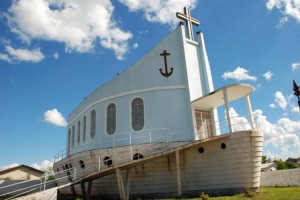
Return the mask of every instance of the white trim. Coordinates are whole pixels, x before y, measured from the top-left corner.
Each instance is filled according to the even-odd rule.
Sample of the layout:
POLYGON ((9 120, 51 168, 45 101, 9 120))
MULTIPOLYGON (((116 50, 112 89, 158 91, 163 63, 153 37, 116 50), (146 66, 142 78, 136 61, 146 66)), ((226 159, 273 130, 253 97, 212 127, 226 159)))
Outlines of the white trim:
POLYGON ((188 38, 185 38, 185 41, 190 44, 197 46, 199 46, 199 43, 195 41, 188 38))
MULTIPOLYGON (((184 89, 187 87, 184 85, 179 85, 175 86, 168 86, 156 87, 143 89, 130 91, 107 97, 100 99, 97 101, 96 101, 88 106, 81 112, 76 116, 80 116, 92 107, 96 105, 105 101, 108 101, 112 99, 124 96, 141 93, 146 92, 156 91, 163 90, 171 90, 180 89, 184 89)), ((71 121, 67 123, 70 124, 71 124, 79 118, 80 117, 76 117, 71 121)))

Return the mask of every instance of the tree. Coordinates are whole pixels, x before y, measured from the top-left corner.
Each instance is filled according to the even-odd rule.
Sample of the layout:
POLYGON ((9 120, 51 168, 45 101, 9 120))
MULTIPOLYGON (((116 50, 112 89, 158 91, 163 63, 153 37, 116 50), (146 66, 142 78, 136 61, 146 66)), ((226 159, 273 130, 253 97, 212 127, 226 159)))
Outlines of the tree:
POLYGON ((297 168, 297 165, 295 163, 291 162, 285 162, 285 165, 287 169, 292 169, 297 168))
POLYGON ((281 161, 283 160, 278 160, 280 161, 277 161, 276 165, 276 169, 279 170, 287 169, 286 168, 285 162, 281 161))
POLYGON ((263 154, 261 163, 263 164, 267 163, 267 157, 268 156, 264 155, 263 154))
POLYGON ((54 180, 55 178, 54 173, 53 166, 48 166, 46 170, 45 168, 45 173, 47 177, 48 182, 50 180, 54 180))

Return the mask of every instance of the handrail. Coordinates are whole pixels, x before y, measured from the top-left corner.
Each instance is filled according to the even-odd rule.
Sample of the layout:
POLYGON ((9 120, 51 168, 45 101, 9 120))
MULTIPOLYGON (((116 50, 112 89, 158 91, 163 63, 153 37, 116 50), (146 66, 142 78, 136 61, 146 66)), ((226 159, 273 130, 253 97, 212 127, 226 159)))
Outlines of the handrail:
MULTIPOLYGON (((159 139, 166 138, 170 137, 168 135, 172 134, 180 129, 183 132, 190 134, 187 140, 191 140, 195 138, 195 135, 201 133, 209 131, 209 135, 212 135, 214 132, 227 133, 229 129, 226 117, 225 119, 213 122, 206 123, 206 128, 208 127, 209 130, 203 130, 205 129, 198 131, 199 127, 185 128, 166 128, 146 129, 141 131, 135 132, 132 131, 115 133, 116 134, 100 136, 103 139, 100 139, 101 143, 99 148, 108 148, 113 147, 124 146, 124 142, 125 143, 128 145, 141 144, 145 143, 160 142, 159 139), (152 136, 159 132, 162 134, 155 137, 152 136), (212 125, 219 124, 214 130, 212 125), (128 142, 127 144, 126 139, 128 142)), ((234 116, 231 117, 233 132, 244 130, 247 130, 251 129, 250 123, 242 116, 234 116), (237 119, 241 119, 244 118, 243 120, 246 120, 245 123, 241 123, 241 120, 236 120, 240 123, 237 124, 233 122, 237 119)), ((54 156, 54 163, 58 161, 67 157, 67 149, 65 148, 60 151, 54 156)), ((93 150, 89 144, 81 144, 81 150, 93 150)), ((256 130, 258 127, 256 125, 256 130)))

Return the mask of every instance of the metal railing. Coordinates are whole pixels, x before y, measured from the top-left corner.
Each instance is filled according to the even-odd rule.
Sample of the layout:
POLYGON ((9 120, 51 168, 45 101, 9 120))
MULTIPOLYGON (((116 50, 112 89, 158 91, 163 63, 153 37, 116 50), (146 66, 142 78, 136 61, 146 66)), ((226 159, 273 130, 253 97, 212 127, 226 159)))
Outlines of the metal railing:
MULTIPOLYGON (((95 149, 90 143, 84 144, 79 145, 79 151, 75 151, 78 147, 71 148, 70 150, 71 154, 78 153, 85 151, 103 148, 109 148, 118 147, 122 146, 140 144, 161 142, 178 141, 185 141, 202 139, 216 135, 220 134, 229 133, 228 121, 225 119, 211 123, 205 123, 202 127, 182 128, 167 128, 149 129, 136 132, 125 132, 117 133, 110 135, 106 135, 100 136, 99 144, 95 149), (199 136, 204 134, 204 138, 199 136), (173 139, 175 135, 178 139, 173 139)), ((250 122, 248 122, 246 118, 241 116, 235 116, 231 118, 232 124, 232 128, 233 132, 245 130, 251 130, 250 122)), ((54 156, 54 163, 68 156, 66 147, 54 156)), ((259 126, 256 124, 255 129, 257 130, 259 126)))

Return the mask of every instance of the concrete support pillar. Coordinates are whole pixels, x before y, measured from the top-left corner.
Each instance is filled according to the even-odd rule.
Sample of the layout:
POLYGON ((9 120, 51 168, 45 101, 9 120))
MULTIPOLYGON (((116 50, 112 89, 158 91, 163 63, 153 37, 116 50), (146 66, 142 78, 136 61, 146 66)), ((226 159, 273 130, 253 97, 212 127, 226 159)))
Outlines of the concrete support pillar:
POLYGON ((127 198, 125 192, 123 180, 122 172, 120 168, 116 168, 116 174, 117 178, 118 186, 120 197, 121 200, 126 200, 127 198))
POLYGON ((130 190, 130 185, 131 173, 131 169, 130 168, 126 170, 126 198, 129 200, 130 190))
POLYGON ((228 98, 227 88, 224 88, 223 91, 223 93, 225 104, 226 113, 228 126, 229 130, 229 133, 232 133, 233 131, 232 123, 231 120, 229 110, 230 108, 228 98))
POLYGON ((85 183, 82 181, 80 182, 82 194, 84 200, 88 199, 87 198, 87 195, 85 187, 85 183))
POLYGON ((85 200, 89 200, 90 198, 92 185, 92 181, 89 181, 88 184, 88 189, 86 192, 85 182, 81 181, 80 183, 82 192, 83 199, 85 200))
POLYGON ((250 99, 249 94, 245 96, 246 103, 248 111, 249 118, 251 129, 253 130, 255 129, 253 116, 252 113, 252 108, 250 99))
POLYGON ((181 179, 180 164, 180 157, 179 150, 177 150, 176 153, 176 164, 177 178, 178 194, 178 196, 181 196, 182 194, 182 188, 181 179))

